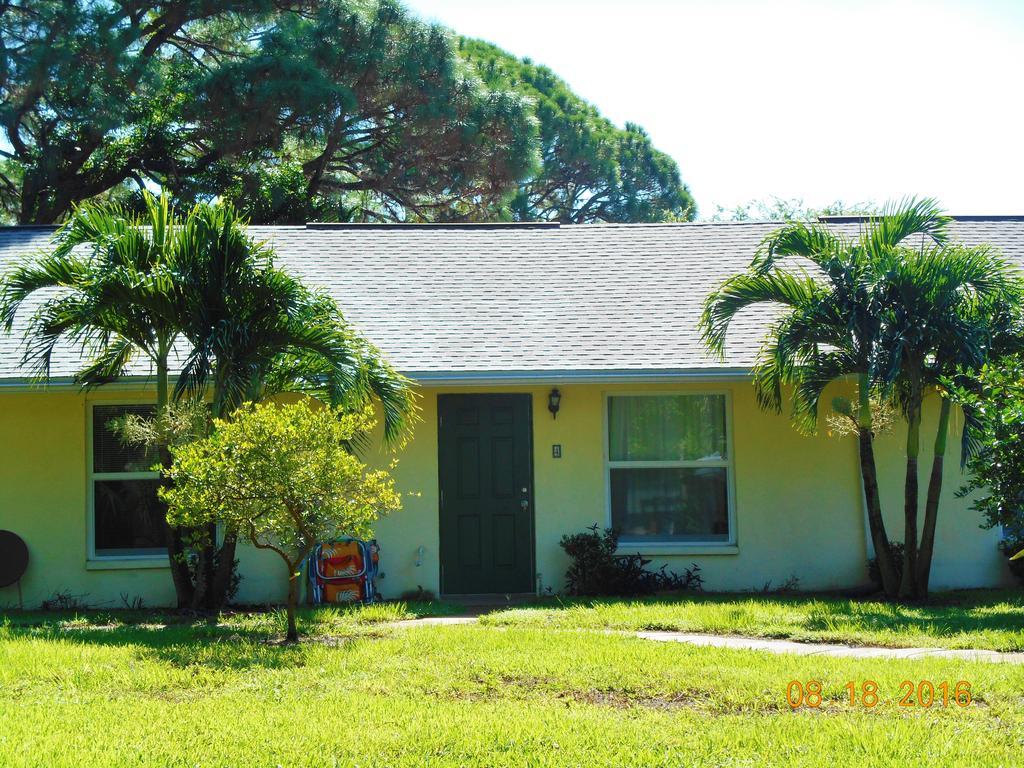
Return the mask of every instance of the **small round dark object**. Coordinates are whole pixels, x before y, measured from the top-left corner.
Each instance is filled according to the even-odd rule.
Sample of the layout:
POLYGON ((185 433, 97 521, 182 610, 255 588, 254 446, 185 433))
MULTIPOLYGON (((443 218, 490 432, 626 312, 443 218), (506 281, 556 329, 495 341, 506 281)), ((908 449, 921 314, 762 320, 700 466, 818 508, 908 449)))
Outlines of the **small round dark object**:
POLYGON ((16 534, 10 531, 0 530, 0 587, 5 587, 15 583, 21 579, 27 568, 29 560, 29 553, 25 542, 16 534))

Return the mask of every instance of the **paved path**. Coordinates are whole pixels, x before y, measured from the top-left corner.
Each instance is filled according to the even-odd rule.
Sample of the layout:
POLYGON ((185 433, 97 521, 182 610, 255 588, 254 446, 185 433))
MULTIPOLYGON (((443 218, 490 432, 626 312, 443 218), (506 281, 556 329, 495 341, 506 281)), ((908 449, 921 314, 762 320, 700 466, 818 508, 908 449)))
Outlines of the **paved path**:
POLYGON ((858 658, 879 658, 912 659, 933 657, 977 661, 1024 664, 1024 653, 969 649, 897 648, 797 642, 789 640, 725 636, 665 631, 635 632, 639 638, 664 642, 676 642, 703 646, 766 651, 771 653, 858 658))
MULTIPOLYGON (((615 634, 630 634, 641 639, 734 649, 763 651, 771 653, 856 658, 885 658, 900 659, 941 658, 1016 664, 1024 664, 1024 652, 1002 652, 974 649, 899 648, 799 642, 781 639, 754 638, 668 631, 649 631, 627 632, 608 631, 615 634)), ((461 625, 477 623, 478 616, 453 616, 424 618, 395 622, 394 626, 403 627, 461 625)))

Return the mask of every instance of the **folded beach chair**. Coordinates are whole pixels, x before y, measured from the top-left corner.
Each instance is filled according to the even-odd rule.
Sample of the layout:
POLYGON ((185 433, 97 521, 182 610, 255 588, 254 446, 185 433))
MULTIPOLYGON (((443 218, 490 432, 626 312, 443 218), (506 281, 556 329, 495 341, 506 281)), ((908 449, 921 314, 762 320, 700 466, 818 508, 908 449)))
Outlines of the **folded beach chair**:
POLYGON ((378 599, 375 580, 379 567, 379 549, 375 540, 365 541, 353 539, 342 539, 336 541, 318 544, 309 557, 307 569, 314 604, 359 602, 368 603, 378 599))

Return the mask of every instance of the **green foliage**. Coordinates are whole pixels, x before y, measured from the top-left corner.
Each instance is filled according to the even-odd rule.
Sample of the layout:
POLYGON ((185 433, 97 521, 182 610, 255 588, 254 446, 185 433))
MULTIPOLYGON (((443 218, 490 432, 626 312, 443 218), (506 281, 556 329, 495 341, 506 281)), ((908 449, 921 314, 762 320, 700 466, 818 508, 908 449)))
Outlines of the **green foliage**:
POLYGON ((304 399, 294 404, 247 404, 237 410, 230 421, 216 419, 213 432, 208 438, 173 447, 174 463, 166 473, 172 485, 160 488, 160 496, 168 505, 168 521, 175 526, 191 528, 217 524, 237 533, 255 547, 275 552, 286 564, 289 586, 289 640, 297 639, 295 613, 300 566, 316 543, 343 537, 370 538, 373 521, 401 507, 401 500, 387 471, 370 471, 347 447, 373 429, 372 411, 345 413, 304 399))
POLYGON ((579 596, 623 596, 646 595, 661 591, 700 591, 704 582, 696 563, 681 575, 668 571, 666 567, 654 571, 646 570, 651 561, 638 554, 618 554, 619 532, 609 528, 602 530, 595 524, 585 532, 563 536, 559 544, 572 561, 566 575, 568 594, 579 596))
POLYGON ((876 216, 882 213, 882 207, 872 202, 847 203, 841 200, 836 200, 818 207, 807 205, 802 198, 782 198, 773 196, 767 200, 752 200, 729 209, 719 205, 713 215, 707 218, 711 221, 790 221, 812 222, 820 217, 835 216, 876 216))
MULTIPOLYGON (((903 561, 905 552, 903 542, 899 541, 890 541, 889 546, 895 562, 897 577, 902 578, 903 561)), ((880 591, 883 587, 883 583, 877 556, 867 560, 868 575, 871 582, 880 591)))
MULTIPOLYGON (((821 395, 830 382, 849 376, 864 376, 867 386, 860 396, 866 403, 879 386, 884 389, 890 375, 891 360, 882 344, 886 269, 913 251, 900 246, 906 238, 917 235, 941 237, 948 219, 939 213, 933 201, 910 201, 887 208, 886 216, 870 219, 855 240, 820 223, 793 222, 769 235, 760 247, 748 271, 731 277, 707 299, 701 323, 704 340, 712 351, 722 354, 729 326, 738 314, 755 305, 769 305, 785 310, 771 326, 754 372, 758 402, 765 408, 781 411, 783 386, 792 385, 793 417, 800 427, 811 429, 816 423, 821 395)), ((858 418, 868 418, 871 413, 861 414, 858 407, 858 418)))
POLYGON ((1000 551, 1007 559, 1007 564, 1011 573, 1020 585, 1024 587, 1024 537, 1019 533, 1011 535, 1000 542, 999 547, 1000 551))
POLYGON ((827 386, 843 379, 857 383, 857 407, 840 397, 842 423, 856 427, 871 530, 886 594, 920 598, 927 592, 949 419, 949 402, 942 403, 918 559, 918 463, 921 406, 925 392, 942 388, 943 377, 959 369, 977 370, 995 352, 1013 346, 1019 336, 1022 287, 1016 271, 990 247, 948 244, 948 219, 932 200, 910 200, 886 206, 881 215, 868 218, 854 238, 821 223, 793 222, 768 236, 747 272, 729 278, 707 301, 701 323, 705 342, 714 352, 723 353, 730 323, 745 309, 759 305, 783 310, 771 326, 754 370, 755 388, 761 407, 781 411, 784 388, 790 388, 794 420, 805 431, 815 428, 821 398, 827 386), (907 422, 907 465, 904 500, 905 533, 902 581, 893 563, 880 507, 872 445, 877 401, 898 406, 907 422))
POLYGON ((169 506, 168 519, 176 525, 195 526, 215 521, 240 531, 254 546, 272 549, 296 565, 317 541, 329 541, 341 536, 368 537, 375 519, 400 508, 400 500, 386 471, 370 471, 347 447, 356 436, 369 433, 374 424, 368 412, 344 413, 304 399, 294 404, 265 403, 244 405, 235 412, 230 421, 216 420, 211 437, 173 447, 174 462, 168 473, 174 484, 160 493, 169 506))
POLYGON ((0 160, 0 211, 5 218, 27 223, 52 223, 67 217, 74 204, 94 197, 142 211, 144 190, 156 186, 180 204, 219 198, 232 202, 255 223, 301 223, 307 221, 554 219, 565 221, 656 221, 694 218, 695 204, 672 159, 655 149, 639 126, 614 127, 549 71, 479 41, 454 41, 446 29, 417 20, 396 0, 224 0, 176 3, 100 3, 83 0, 12 0, 0 15, 0 126, 10 155, 0 160))
POLYGON ((16 267, 5 277, 0 311, 5 327, 9 331, 19 310, 30 296, 41 291, 51 291, 32 318, 26 334, 25 362, 40 377, 48 376, 54 348, 64 338, 94 356, 78 374, 78 381, 90 387, 124 376, 138 356, 148 359, 157 370, 158 406, 167 404, 167 369, 170 352, 181 331, 181 318, 189 311, 180 288, 178 262, 183 252, 198 240, 193 230, 199 223, 198 216, 181 223, 164 198, 158 201, 145 195, 145 214, 135 216, 110 203, 79 207, 69 221, 54 235, 52 250, 16 267))
POLYGON ((974 450, 967 462, 968 480, 957 494, 962 497, 971 497, 971 507, 982 514, 986 527, 1004 526, 1019 533, 1024 517, 1024 358, 1014 354, 991 362, 972 375, 964 372, 948 383, 954 401, 970 414, 974 450))
POLYGON ((528 106, 514 93, 485 87, 459 60, 446 30, 414 20, 395 0, 218 0, 214 2, 97 3, 84 0, 13 0, 0 13, 0 120, 11 155, 0 176, 0 201, 8 213, 24 223, 51 223, 68 214, 73 203, 106 193, 121 201, 138 197, 129 190, 155 184, 181 202, 226 194, 257 221, 301 221, 311 218, 403 218, 467 216, 502 201, 534 162, 536 131, 528 106))
POLYGON ((518 221, 555 220, 567 223, 693 220, 697 206, 687 187, 681 181, 677 165, 671 158, 655 149, 644 129, 630 123, 619 129, 575 93, 550 69, 516 57, 484 41, 460 38, 459 52, 491 87, 514 90, 529 99, 540 128, 540 164, 535 173, 523 180, 509 205, 509 215, 518 221))
MULTIPOLYGON (((92 357, 76 378, 85 386, 97 386, 128 375, 138 357, 151 361, 156 372, 157 418, 152 424, 124 423, 128 440, 160 448, 162 463, 170 462, 166 447, 205 432, 204 416, 185 406, 170 410, 170 357, 173 349, 185 352, 184 363, 173 392, 176 400, 204 400, 209 394, 214 417, 230 414, 239 404, 286 391, 310 392, 332 404, 359 410, 375 401, 381 405, 385 440, 394 442, 417 412, 408 381, 392 369, 377 350, 348 326, 332 297, 312 290, 274 264, 272 249, 248 236, 245 223, 230 204, 199 204, 180 217, 164 197, 157 200, 145 193, 141 215, 111 203, 82 205, 56 234, 52 250, 16 267, 3 282, 0 317, 9 331, 25 302, 37 292, 47 291, 26 332, 25 362, 41 377, 48 377, 53 350, 64 339, 92 357)), ((234 531, 228 529, 217 556, 211 551, 213 535, 208 531, 194 538, 202 550, 203 584, 191 584, 185 564, 185 542, 181 531, 172 530, 171 565, 180 607, 209 608, 220 604, 230 582, 226 567, 234 560, 234 531), (225 565, 218 573, 213 566, 217 558, 225 565)))
POLYGON ((40 377, 48 376, 53 349, 64 338, 94 356, 77 376, 84 385, 95 386, 125 376, 140 355, 153 363, 157 372, 158 406, 166 406, 170 355, 175 345, 185 341, 186 358, 175 388, 175 396, 212 394, 214 415, 226 414, 243 402, 283 391, 304 391, 351 408, 361 408, 374 398, 381 402, 386 437, 393 441, 415 411, 408 381, 391 369, 379 352, 348 325, 334 301, 326 294, 309 290, 295 277, 275 266, 272 248, 248 236, 244 220, 230 204, 199 204, 179 216, 166 197, 158 199, 143 194, 144 211, 141 215, 111 203, 81 205, 55 236, 53 250, 15 268, 4 280, 0 317, 9 330, 24 301, 40 290, 58 288, 66 290, 46 298, 27 330, 25 360, 40 377))
POLYGON ((209 435, 211 428, 211 415, 207 403, 196 399, 186 399, 177 402, 173 402, 151 418, 133 413, 128 413, 109 422, 111 429, 125 444, 142 447, 154 453, 162 448, 188 443, 209 435))
MULTIPOLYGON (((239 561, 237 557, 232 559, 230 565, 225 567, 228 573, 227 583, 223 601, 224 606, 230 605, 237 596, 243 578, 239 569, 239 561)), ((190 549, 185 556, 189 572, 193 582, 198 582, 203 578, 201 572, 201 553, 195 549, 190 549)), ((217 549, 213 554, 212 565, 214 572, 221 568, 221 559, 224 555, 223 550, 217 549)))

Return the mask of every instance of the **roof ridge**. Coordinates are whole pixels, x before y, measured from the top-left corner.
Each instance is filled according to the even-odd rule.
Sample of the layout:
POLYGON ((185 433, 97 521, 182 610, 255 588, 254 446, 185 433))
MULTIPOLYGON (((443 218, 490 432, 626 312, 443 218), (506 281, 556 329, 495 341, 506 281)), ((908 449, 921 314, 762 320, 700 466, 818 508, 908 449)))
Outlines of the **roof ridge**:
MULTIPOLYGON (((964 215, 949 215, 950 220, 963 222, 978 221, 1004 221, 1011 222, 1024 221, 1024 214, 966 214, 964 215)), ((834 223, 857 223, 878 217, 868 214, 852 214, 848 215, 839 214, 835 215, 824 215, 817 217, 818 221, 834 223)))
POLYGON ((525 222, 515 222, 496 221, 492 222, 306 222, 305 229, 348 229, 352 230, 403 229, 464 229, 473 230, 496 229, 510 230, 515 229, 556 229, 560 227, 560 222, 535 221, 525 222))
POLYGON ((599 222, 565 225, 565 229, 584 228, 664 228, 710 226, 736 226, 774 224, 786 224, 784 220, 752 220, 730 221, 698 220, 694 221, 652 222, 599 222))

